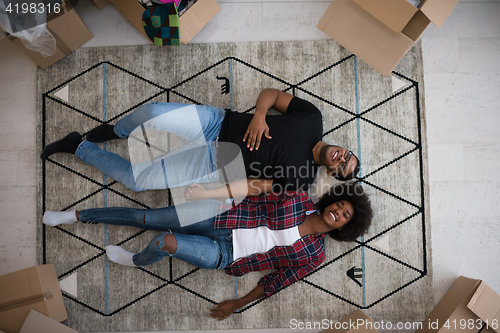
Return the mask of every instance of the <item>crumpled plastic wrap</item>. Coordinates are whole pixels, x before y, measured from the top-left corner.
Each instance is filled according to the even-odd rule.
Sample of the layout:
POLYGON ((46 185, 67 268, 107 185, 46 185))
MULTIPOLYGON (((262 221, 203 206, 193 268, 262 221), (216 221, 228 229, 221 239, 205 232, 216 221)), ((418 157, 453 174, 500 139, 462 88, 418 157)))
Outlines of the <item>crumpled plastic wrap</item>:
POLYGON ((21 13, 23 11, 7 13, 6 8, 11 1, 0 0, 0 28, 15 37, 19 38, 28 49, 38 52, 43 56, 46 57, 53 55, 56 50, 56 40, 47 28, 46 25, 46 11, 37 11, 34 13, 21 13))

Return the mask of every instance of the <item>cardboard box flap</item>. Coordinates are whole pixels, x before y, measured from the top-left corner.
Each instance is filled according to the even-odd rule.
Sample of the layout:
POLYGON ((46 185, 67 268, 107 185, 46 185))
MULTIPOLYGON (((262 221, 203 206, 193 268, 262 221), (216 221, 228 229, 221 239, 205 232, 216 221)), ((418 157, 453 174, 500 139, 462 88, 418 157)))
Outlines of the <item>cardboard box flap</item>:
MULTIPOLYGON (((439 324, 439 330, 449 317, 453 319, 457 317, 465 318, 468 314, 463 312, 466 310, 471 316, 472 314, 465 306, 475 292, 481 281, 479 280, 469 278, 462 276, 460 276, 427 317, 423 323, 423 327, 427 327, 424 329, 418 329, 417 332, 438 332, 438 330, 432 330, 428 329, 430 324, 438 322, 439 324)), ((458 318, 459 321, 462 318, 458 318)))
POLYGON ((77 13, 75 8, 71 6, 67 6, 64 2, 62 7, 65 7, 65 14, 57 16, 49 21, 46 28, 51 31, 57 43, 57 47, 67 55, 78 48, 93 37, 90 31, 81 28, 86 27, 83 21, 77 13))
POLYGON ((221 9, 216 0, 199 0, 181 16, 179 20, 180 24, 180 28, 181 40, 182 43, 187 43, 210 21, 221 9))
POLYGON ((438 29, 443 25, 445 21, 449 16, 457 4, 458 4, 459 0, 426 0, 420 9, 430 20, 438 29))
POLYGON ((103 9, 105 7, 109 4, 109 0, 92 0, 92 1, 95 5, 96 6, 100 9, 103 9))
MULTIPOLYGON (((133 24, 136 29, 140 32, 149 40, 149 38, 146 33, 143 26, 142 21, 142 16, 145 10, 143 6, 136 0, 110 0, 113 4, 122 14, 125 17, 129 20, 129 22, 133 24)), ((181 35, 182 37, 182 30, 181 35)))
POLYGON ((401 32, 414 41, 417 41, 426 28, 430 23, 430 20, 420 11, 418 11, 403 30, 404 31, 401 32))
POLYGON ((74 8, 68 2, 63 2, 60 13, 51 13, 48 18, 47 28, 53 35, 56 41, 56 49, 54 54, 48 57, 44 57, 38 52, 26 48, 20 39, 10 36, 7 38, 12 42, 21 50, 26 54, 43 69, 44 69, 61 59, 85 43, 93 37, 91 33, 83 22, 74 8))
POLYGON ((50 290, 57 301, 55 302, 48 302, 47 304, 48 308, 51 313, 51 318, 60 322, 61 322, 67 319, 67 315, 63 300, 62 294, 54 264, 48 265, 42 265, 37 267, 40 273, 40 281, 42 286, 44 290, 50 290))
POLYGON ((35 310, 57 321, 62 321, 67 319, 67 315, 54 264, 47 264, 28 268, 8 274, 0 276, 0 303, 4 304, 5 308, 0 311, 0 329, 8 333, 18 333, 31 310, 35 310))
POLYGON ((334 328, 323 331, 325 333, 349 333, 353 332, 366 333, 379 333, 379 331, 373 328, 373 324, 371 318, 365 314, 362 310, 359 309, 355 311, 344 317, 337 322, 342 323, 347 323, 347 325, 338 325, 341 327, 347 327, 338 329, 334 328), (356 323, 356 327, 354 328, 349 324, 356 323))
POLYGON ((379 0, 375 1, 371 0, 352 0, 395 32, 400 33, 418 10, 418 9, 406 0, 379 0))
MULTIPOLYGON (((481 281, 481 283, 467 305, 468 308, 484 321, 491 325, 496 320, 497 323, 500 322, 500 296, 491 288, 485 283, 481 281)), ((493 326, 496 332, 500 332, 500 328, 497 325, 493 326)))
POLYGON ((7 306, 17 301, 28 300, 30 297, 43 295, 44 291, 36 268, 28 269, 14 272, 2 276, 2 282, 0 285, 0 307, 7 306), (18 288, 14 288, 11 286, 19 286, 18 288))
POLYGON ((42 314, 34 310, 31 310, 22 327, 19 333, 30 333, 34 332, 39 333, 78 333, 78 332, 42 314))
POLYGON ((413 45, 413 40, 401 33, 396 33, 359 6, 351 0, 333 0, 329 7, 317 25, 316 27, 385 76, 389 75, 405 54, 413 45))
POLYGON ((8 311, 29 305, 41 302, 46 301, 52 298, 52 293, 49 291, 47 291, 41 294, 37 294, 29 297, 23 298, 13 301, 0 304, 0 312, 8 311))

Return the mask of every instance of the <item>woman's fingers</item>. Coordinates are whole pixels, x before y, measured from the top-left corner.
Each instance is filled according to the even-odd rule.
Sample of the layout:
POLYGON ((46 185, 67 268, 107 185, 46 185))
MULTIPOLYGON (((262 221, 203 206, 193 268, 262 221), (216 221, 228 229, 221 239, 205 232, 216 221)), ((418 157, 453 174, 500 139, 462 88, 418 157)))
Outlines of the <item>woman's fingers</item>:
POLYGON ((185 199, 188 200, 192 197, 196 199, 196 191, 202 190, 206 190, 205 189, 201 184, 194 184, 187 186, 184 190, 185 199))
POLYGON ((210 316, 215 319, 220 320, 218 321, 223 320, 233 313, 233 312, 235 312, 230 309, 231 305, 231 303, 227 301, 223 301, 215 306, 214 308, 210 309, 210 316))

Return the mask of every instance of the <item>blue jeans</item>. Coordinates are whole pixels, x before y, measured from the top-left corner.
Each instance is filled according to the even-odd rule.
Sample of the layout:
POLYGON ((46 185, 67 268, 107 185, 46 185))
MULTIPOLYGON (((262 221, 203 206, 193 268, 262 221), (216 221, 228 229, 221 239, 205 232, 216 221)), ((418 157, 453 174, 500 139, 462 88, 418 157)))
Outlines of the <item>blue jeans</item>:
POLYGON ((184 141, 185 145, 177 149, 151 161, 133 163, 113 153, 101 149, 94 143, 84 140, 76 149, 75 156, 84 162, 95 167, 108 176, 134 191, 161 189, 183 186, 198 183, 216 182, 219 177, 216 164, 216 150, 211 148, 210 143, 215 141, 218 137, 225 114, 225 110, 209 106, 194 105, 175 103, 158 103, 145 104, 118 121, 114 127, 115 133, 121 138, 126 138, 132 135, 142 135, 144 131, 156 132, 168 132, 177 135, 184 141))
MULTIPOLYGON (((223 269, 233 261, 232 230, 226 229, 214 229, 214 217, 209 218, 202 221, 181 227, 176 210, 173 206, 154 209, 140 209, 121 207, 100 208, 83 210, 79 212, 79 220, 82 221, 139 227, 144 229, 169 231, 155 237, 143 251, 133 256, 133 261, 138 267, 159 262, 163 257, 170 256, 184 261, 200 268, 223 269), (177 251, 172 254, 161 249, 164 245, 164 238, 165 234, 173 234, 177 241, 177 251)), ((192 211, 195 216, 197 211, 203 214, 203 209, 214 209, 216 202, 218 207, 219 203, 214 200, 201 200, 178 205, 183 209, 192 211)))

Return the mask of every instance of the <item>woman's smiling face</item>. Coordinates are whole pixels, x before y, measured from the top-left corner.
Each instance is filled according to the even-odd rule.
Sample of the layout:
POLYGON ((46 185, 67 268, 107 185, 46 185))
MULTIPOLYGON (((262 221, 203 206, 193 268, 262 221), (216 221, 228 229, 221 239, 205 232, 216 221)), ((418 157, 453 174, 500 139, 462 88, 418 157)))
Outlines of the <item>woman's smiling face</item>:
POLYGON ((354 213, 354 210, 352 205, 349 201, 341 200, 330 205, 325 209, 322 215, 323 220, 332 230, 336 229, 340 229, 351 220, 354 213))

